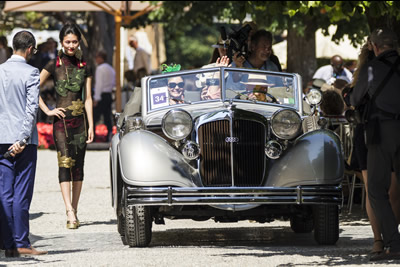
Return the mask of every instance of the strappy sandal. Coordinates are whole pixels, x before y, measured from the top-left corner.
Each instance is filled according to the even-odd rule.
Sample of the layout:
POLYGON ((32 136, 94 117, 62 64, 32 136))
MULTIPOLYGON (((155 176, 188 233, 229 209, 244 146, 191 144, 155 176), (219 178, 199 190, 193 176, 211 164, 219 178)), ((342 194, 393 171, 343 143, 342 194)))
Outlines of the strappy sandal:
MULTIPOLYGON (((76 229, 80 226, 79 225, 77 221, 77 219, 73 220, 75 221, 71 221, 67 220, 66 227, 68 229, 76 229)), ((72 209, 68 209, 66 210, 66 214, 68 217, 68 212, 73 212, 75 215, 75 211, 72 207, 72 209)))
POLYGON ((383 252, 384 250, 384 245, 383 240, 374 240, 373 247, 371 251, 370 250, 370 254, 379 254, 383 252))
POLYGON ((77 210, 74 211, 75 214, 77 226, 78 228, 80 226, 80 222, 77 216, 77 210))

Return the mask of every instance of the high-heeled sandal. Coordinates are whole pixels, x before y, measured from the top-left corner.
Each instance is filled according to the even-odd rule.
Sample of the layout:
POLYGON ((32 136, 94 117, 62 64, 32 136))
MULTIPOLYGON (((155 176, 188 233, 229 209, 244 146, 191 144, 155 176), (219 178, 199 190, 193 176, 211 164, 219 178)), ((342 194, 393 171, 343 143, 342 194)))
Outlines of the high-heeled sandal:
POLYGON ((75 210, 74 213, 75 213, 76 221, 78 228, 80 226, 80 222, 77 216, 77 210, 75 210))
MULTIPOLYGON (((79 226, 76 219, 73 221, 71 221, 67 220, 66 227, 68 229, 77 229, 79 226)), ((66 214, 68 217, 68 212, 73 212, 75 215, 75 210, 73 209, 68 209, 66 210, 66 214)))
POLYGON ((374 240, 373 247, 370 253, 371 254, 379 254, 383 252, 384 250, 384 245, 383 240, 381 240, 377 239, 379 240, 374 240))

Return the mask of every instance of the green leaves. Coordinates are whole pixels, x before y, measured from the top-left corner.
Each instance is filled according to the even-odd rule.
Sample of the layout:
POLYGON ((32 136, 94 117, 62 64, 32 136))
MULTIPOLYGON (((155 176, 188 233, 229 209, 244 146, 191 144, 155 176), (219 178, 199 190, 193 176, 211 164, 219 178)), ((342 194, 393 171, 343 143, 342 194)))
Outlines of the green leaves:
POLYGON ((167 73, 171 72, 180 71, 181 67, 181 66, 182 65, 178 64, 171 63, 170 65, 164 64, 161 65, 161 69, 162 73, 167 73))

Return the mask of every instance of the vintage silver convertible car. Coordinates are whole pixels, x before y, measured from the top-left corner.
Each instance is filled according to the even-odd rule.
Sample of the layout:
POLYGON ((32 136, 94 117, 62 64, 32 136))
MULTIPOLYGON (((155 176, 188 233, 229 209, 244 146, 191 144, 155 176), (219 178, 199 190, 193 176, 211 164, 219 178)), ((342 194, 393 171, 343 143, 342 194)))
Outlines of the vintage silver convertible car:
POLYGON ((342 182, 344 171, 342 145, 338 135, 325 127, 327 120, 319 116, 317 110, 322 97, 320 90, 311 89, 307 95, 303 95, 300 75, 294 74, 231 68, 215 67, 143 77, 141 90, 137 88, 126 105, 117 122, 118 133, 113 136, 110 153, 112 204, 116 212, 118 227, 123 243, 133 247, 149 246, 152 235, 152 224, 164 224, 164 219, 190 219, 201 221, 212 219, 216 222, 236 222, 240 220, 249 220, 265 223, 277 219, 290 221, 291 228, 297 233, 313 232, 317 244, 335 244, 339 237, 339 211, 342 205, 342 182))

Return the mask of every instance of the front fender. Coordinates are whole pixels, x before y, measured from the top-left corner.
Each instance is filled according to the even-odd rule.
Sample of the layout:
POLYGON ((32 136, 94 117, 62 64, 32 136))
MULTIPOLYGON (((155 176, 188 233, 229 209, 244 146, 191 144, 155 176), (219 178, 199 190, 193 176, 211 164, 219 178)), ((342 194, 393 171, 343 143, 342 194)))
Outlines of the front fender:
POLYGON ((344 173, 344 162, 342 148, 340 140, 336 134, 329 130, 320 129, 303 135, 297 139, 293 147, 287 150, 284 155, 273 163, 268 175, 266 186, 279 186, 316 185, 332 185, 341 183, 344 173))
POLYGON ((155 134, 149 131, 143 130, 137 130, 124 135, 118 145, 118 153, 122 177, 125 183, 135 186, 172 186, 191 187, 195 186, 195 181, 200 181, 198 171, 190 165, 180 153, 169 144, 166 140, 155 134))
POLYGON ((112 206, 116 209, 117 207, 116 203, 118 202, 118 197, 117 199, 118 193, 118 184, 117 186, 118 180, 118 166, 117 161, 118 163, 117 152, 117 145, 119 142, 120 138, 120 134, 118 133, 112 137, 110 149, 109 148, 110 154, 110 176, 111 196, 111 202, 112 206))

